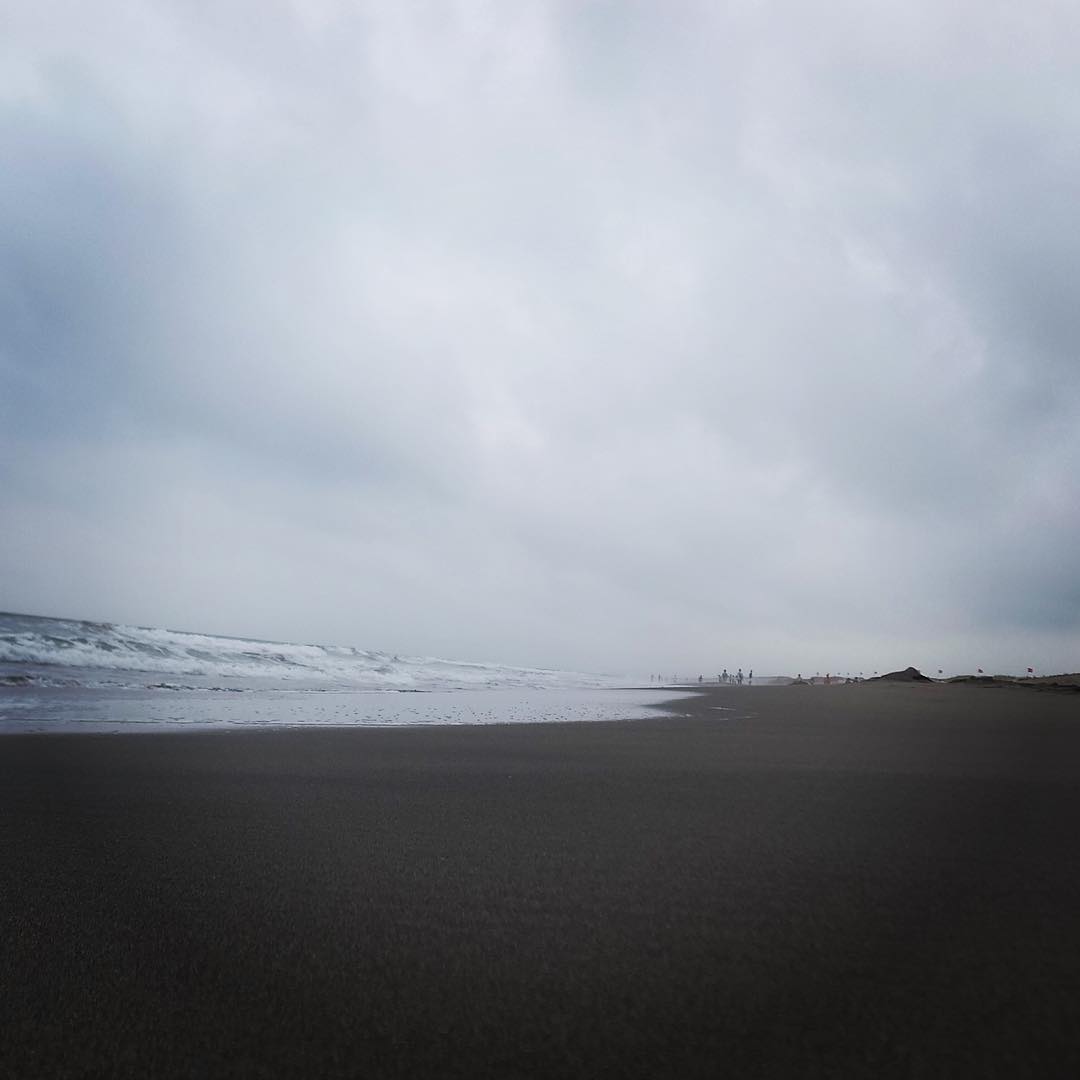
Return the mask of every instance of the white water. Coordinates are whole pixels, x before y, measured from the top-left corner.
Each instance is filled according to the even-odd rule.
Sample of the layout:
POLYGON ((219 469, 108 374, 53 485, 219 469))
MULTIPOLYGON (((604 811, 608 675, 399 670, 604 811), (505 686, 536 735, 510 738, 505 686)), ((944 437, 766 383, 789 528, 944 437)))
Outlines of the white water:
POLYGON ((631 688, 634 680, 609 676, 385 654, 348 647, 266 642, 111 624, 0 614, 0 732, 106 732, 249 728, 275 726, 391 726, 596 721, 640 718, 656 714, 655 704, 673 697, 672 692, 631 688))
POLYGON ((627 685, 628 678, 424 657, 402 656, 344 646, 286 643, 198 634, 161 629, 0 613, 0 677, 39 684, 128 686, 144 688, 156 684, 163 688, 238 688, 447 690, 487 687, 571 688, 627 685))

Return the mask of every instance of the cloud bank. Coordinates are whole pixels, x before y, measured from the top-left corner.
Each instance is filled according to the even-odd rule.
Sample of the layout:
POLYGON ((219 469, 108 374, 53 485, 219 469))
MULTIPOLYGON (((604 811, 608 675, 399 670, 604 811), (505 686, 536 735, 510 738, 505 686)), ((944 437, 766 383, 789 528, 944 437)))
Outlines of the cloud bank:
POLYGON ((907 662, 954 669, 1080 668, 1080 313, 1071 292, 1080 264, 1080 16, 1073 5, 890 4, 382 3, 83 4, 15 0, 0 39, 0 606, 10 609, 504 662, 615 671, 876 669, 907 662))

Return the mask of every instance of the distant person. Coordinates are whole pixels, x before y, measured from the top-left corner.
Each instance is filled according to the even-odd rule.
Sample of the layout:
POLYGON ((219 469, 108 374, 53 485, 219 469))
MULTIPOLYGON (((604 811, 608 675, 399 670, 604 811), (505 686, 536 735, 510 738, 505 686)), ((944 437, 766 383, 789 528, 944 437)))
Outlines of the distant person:
POLYGON ((718 684, 722 684, 722 677, 719 673, 717 676, 718 684))
POLYGON ((729 677, 726 667, 722 673, 721 680, 725 684, 729 681, 729 677))
POLYGON ((740 686, 742 685, 744 677, 741 668, 739 668, 736 677, 737 684, 740 686))
POLYGON ((748 673, 748 685, 752 685, 753 679, 753 671, 751 668, 748 673))
POLYGON ((699 685, 703 683, 703 674, 699 674, 699 680, 698 678, 699 685))

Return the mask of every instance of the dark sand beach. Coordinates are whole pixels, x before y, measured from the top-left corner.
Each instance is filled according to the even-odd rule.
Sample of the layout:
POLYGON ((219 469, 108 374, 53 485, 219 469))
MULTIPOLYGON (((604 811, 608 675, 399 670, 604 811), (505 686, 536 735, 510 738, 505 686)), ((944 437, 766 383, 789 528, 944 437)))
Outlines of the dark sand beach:
POLYGON ((11 736, 0 740, 0 1076, 801 1077, 1062 1077, 1080 1074, 1080 696, 964 685, 714 688, 677 707, 679 715, 626 723, 389 730, 274 731, 103 736, 11 736))

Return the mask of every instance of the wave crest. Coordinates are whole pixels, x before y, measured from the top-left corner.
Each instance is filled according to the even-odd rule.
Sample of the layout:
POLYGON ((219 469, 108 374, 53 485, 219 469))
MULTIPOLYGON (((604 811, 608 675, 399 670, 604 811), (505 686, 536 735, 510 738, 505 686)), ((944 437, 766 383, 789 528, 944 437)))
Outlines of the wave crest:
POLYGON ((615 679, 597 675, 422 657, 407 657, 349 647, 286 643, 224 637, 126 625, 0 613, 0 663, 19 666, 8 670, 5 685, 18 685, 26 666, 60 668, 80 682, 73 672, 143 673, 201 678, 213 684, 217 680, 245 680, 262 683, 369 689, 441 689, 495 687, 598 687, 615 685, 615 679))

